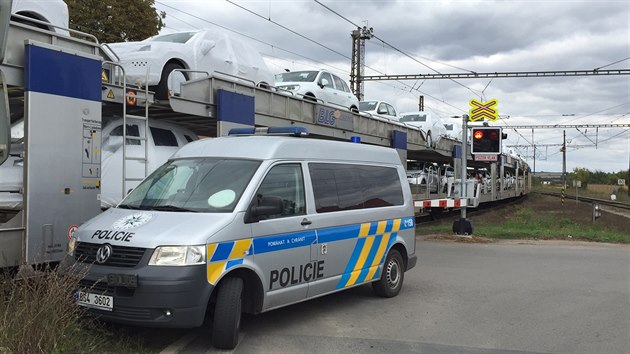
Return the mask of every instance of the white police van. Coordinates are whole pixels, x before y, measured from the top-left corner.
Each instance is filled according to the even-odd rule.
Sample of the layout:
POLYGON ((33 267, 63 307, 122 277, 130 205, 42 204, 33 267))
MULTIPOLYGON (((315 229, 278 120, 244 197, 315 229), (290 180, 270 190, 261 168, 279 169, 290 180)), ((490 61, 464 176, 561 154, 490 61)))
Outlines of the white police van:
MULTIPOLYGON (((81 226, 70 241, 70 250, 77 264, 92 264, 76 295, 77 302, 109 321, 143 326, 184 327, 201 326, 207 309, 214 309, 212 342, 218 348, 234 348, 237 343, 241 313, 259 313, 369 282, 379 296, 394 297, 401 291, 405 272, 416 265, 414 207, 405 171, 395 149, 351 143, 292 137, 251 135, 224 137, 193 142, 183 147, 165 164, 149 176, 119 204, 81 226)), ((298 134, 306 134, 304 128, 292 127, 298 134)), ((268 128, 270 135, 283 129, 268 128)))

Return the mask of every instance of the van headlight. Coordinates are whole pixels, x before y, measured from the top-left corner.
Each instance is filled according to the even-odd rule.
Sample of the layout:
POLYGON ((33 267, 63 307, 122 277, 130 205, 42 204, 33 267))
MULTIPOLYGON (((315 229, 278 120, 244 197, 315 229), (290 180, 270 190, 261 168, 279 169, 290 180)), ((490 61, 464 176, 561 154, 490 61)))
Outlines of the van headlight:
POLYGON ((160 246, 156 248, 149 262, 149 265, 166 266, 182 266, 200 264, 204 264, 206 261, 206 245, 195 245, 193 246, 160 246))

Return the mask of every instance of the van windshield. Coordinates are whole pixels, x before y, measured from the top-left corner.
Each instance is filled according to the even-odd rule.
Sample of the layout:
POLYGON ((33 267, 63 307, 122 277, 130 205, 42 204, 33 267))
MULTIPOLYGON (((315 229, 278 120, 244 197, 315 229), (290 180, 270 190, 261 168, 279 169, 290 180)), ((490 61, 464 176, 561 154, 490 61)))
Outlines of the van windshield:
POLYGON ((203 212, 213 213, 232 212, 237 204, 242 194, 261 162, 253 160, 213 158, 194 158, 190 159, 181 159, 169 161, 154 172, 129 194, 118 206, 119 208, 149 210, 203 212))

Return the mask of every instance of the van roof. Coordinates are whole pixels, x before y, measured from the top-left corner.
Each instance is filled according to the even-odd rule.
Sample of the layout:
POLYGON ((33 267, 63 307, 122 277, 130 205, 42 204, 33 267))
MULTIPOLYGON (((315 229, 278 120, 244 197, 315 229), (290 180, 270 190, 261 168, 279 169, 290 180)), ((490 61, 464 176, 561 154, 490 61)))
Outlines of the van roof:
POLYGON ((395 149, 377 146, 347 142, 305 138, 276 136, 233 136, 204 139, 187 144, 171 157, 171 159, 193 157, 222 157, 243 158, 263 160, 270 159, 315 159, 334 160, 352 162, 366 162, 398 165, 402 164, 398 154, 395 149))

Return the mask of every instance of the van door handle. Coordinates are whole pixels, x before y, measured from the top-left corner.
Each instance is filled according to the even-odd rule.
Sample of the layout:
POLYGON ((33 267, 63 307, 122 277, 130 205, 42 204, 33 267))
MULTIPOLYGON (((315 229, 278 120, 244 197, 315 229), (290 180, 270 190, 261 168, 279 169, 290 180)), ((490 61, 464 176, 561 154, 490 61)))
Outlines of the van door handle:
POLYGON ((311 221, 305 218, 301 221, 301 225, 304 226, 311 225, 312 223, 311 221))

